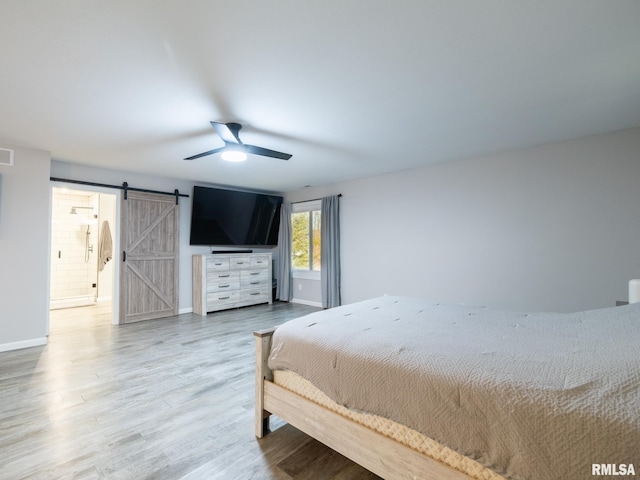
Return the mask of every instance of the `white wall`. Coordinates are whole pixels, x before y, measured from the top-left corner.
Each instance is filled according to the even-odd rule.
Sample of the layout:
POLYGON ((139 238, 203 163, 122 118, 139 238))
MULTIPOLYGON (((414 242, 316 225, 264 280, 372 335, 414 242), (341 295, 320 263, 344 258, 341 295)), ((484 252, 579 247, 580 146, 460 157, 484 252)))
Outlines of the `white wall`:
MULTIPOLYGON (((115 247, 116 207, 116 195, 99 193, 100 200, 99 205, 99 215, 100 223, 96 226, 99 231, 99 235, 102 235, 103 222, 107 221, 109 230, 111 234, 113 246, 113 258, 103 265, 103 269, 98 271, 98 301, 112 301, 114 293, 113 282, 115 273, 114 270, 118 257, 115 247)), ((99 239, 95 249, 97 255, 99 256, 99 249, 100 243, 99 239)))
POLYGON ((320 307, 322 306, 321 295, 321 285, 319 280, 306 278, 299 278, 293 277, 292 282, 293 296, 291 301, 295 303, 300 303, 320 307))
POLYGON ((50 157, 49 152, 0 144, 1 148, 15 149, 14 166, 0 166, 0 351, 42 344, 46 343, 48 324, 49 240, 50 213, 49 200, 49 179, 50 157))
POLYGON ((385 175, 321 188, 311 188, 289 193, 286 198, 294 202, 341 192, 342 272, 343 304, 387 293, 428 297, 439 301, 480 304, 509 309, 567 311, 613 306, 616 300, 627 300, 628 279, 640 277, 640 222, 636 219, 640 208, 640 128, 636 128, 542 146, 525 150, 437 165, 402 173, 385 175))

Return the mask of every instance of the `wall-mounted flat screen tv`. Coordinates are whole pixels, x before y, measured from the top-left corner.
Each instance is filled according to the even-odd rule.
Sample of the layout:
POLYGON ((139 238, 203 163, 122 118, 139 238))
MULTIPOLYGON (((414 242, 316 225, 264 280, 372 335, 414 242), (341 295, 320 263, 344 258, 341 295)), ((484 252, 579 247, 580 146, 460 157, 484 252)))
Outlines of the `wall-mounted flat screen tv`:
POLYGON ((192 210, 190 234, 190 245, 227 246, 261 246, 272 247, 277 245, 281 204, 283 199, 277 196, 213 188, 194 186, 192 200, 192 210))

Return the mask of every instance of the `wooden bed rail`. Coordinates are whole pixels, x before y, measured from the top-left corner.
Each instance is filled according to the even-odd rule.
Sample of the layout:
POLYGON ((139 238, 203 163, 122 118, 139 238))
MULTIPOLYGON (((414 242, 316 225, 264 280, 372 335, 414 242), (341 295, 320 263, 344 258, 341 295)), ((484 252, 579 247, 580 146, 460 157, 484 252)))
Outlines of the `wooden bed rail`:
POLYGON ((264 409, 264 380, 273 381, 273 373, 269 368, 267 362, 271 346, 272 337, 276 327, 271 328, 254 332, 256 347, 255 390, 255 433, 256 437, 261 438, 269 431, 269 421, 270 413, 264 409))

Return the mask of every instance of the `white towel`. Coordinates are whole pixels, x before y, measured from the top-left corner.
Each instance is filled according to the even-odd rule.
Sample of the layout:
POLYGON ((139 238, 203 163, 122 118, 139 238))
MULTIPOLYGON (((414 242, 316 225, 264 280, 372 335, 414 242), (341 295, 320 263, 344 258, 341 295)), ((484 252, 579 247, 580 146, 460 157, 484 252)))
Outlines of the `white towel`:
POLYGON ((112 259, 113 251, 112 239, 109 225, 108 221, 103 221, 101 231, 99 242, 99 270, 102 271, 106 263, 112 259))

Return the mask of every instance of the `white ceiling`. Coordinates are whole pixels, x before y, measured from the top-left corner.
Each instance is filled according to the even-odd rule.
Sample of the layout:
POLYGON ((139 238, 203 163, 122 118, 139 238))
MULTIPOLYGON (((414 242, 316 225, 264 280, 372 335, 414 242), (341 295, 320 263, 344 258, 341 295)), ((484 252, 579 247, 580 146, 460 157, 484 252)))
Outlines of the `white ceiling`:
POLYGON ((636 0, 396 0, 302 0, 117 0, 94 2, 83 0, 1 0, 0 13, 0 139, 8 143, 49 150, 55 159, 218 184, 273 191, 291 191, 306 185, 320 185, 640 125, 640 2, 636 0), (209 125, 209 121, 240 121, 242 141, 293 154, 291 161, 252 156, 244 164, 228 164, 215 155, 188 162, 182 158, 224 145, 209 125))

